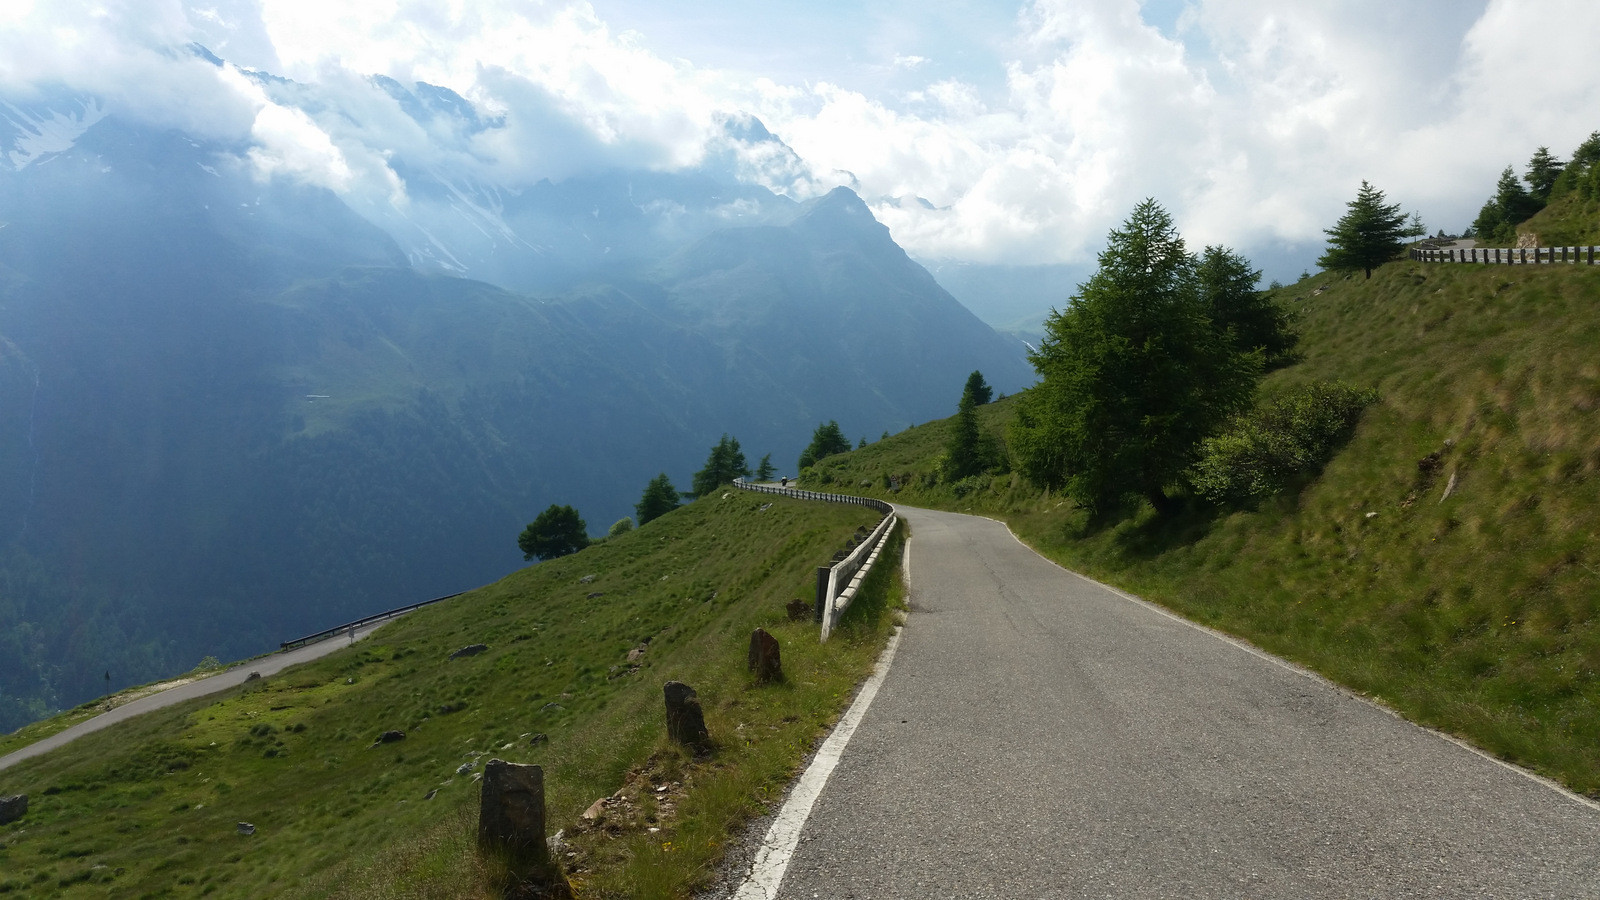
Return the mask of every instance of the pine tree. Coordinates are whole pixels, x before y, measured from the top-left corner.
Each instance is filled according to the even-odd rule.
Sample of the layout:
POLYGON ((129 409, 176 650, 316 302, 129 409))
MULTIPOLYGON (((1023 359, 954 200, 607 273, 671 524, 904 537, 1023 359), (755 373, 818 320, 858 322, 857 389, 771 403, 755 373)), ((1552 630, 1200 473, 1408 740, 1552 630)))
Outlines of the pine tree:
POLYGON ((827 423, 821 424, 815 429, 812 441, 802 453, 798 462, 798 469, 806 469, 825 457, 851 450, 851 444, 836 421, 831 420, 827 423))
POLYGON ((741 477, 749 477, 751 473, 737 439, 731 438, 725 433, 711 451, 705 467, 693 476, 692 491, 697 497, 710 495, 719 487, 741 477))
POLYGON ((1528 164, 1527 170, 1523 177, 1528 184, 1530 196, 1542 206, 1549 201, 1552 189, 1564 168, 1565 164, 1550 154, 1548 148, 1541 146, 1535 151, 1528 164))
POLYGON ((648 483, 639 502, 634 506, 639 527, 677 508, 680 504, 678 492, 671 483, 664 471, 648 483))
POLYGON ((1506 166, 1498 180, 1495 195, 1487 201, 1473 224, 1473 230, 1479 239, 1489 243, 1509 244, 1515 240, 1515 226, 1531 217, 1542 207, 1542 203, 1530 195, 1516 175, 1512 166, 1506 166))
POLYGON ((972 398, 974 405, 985 405, 992 401, 993 393, 992 388, 986 382, 981 371, 975 371, 969 376, 964 389, 964 395, 972 398))
POLYGON ((1225 247, 1209 246, 1203 251, 1197 271, 1201 298, 1216 330, 1229 336, 1234 348, 1241 353, 1260 350, 1268 367, 1287 363, 1298 338, 1291 326, 1289 313, 1275 303, 1269 294, 1255 289, 1262 273, 1252 267, 1248 260, 1225 247))
POLYGON ((1363 181, 1355 199, 1348 203, 1346 214, 1339 219, 1333 228, 1324 231, 1330 237, 1328 249, 1318 261, 1318 265, 1329 270, 1346 271, 1363 270, 1369 279, 1372 269, 1394 257, 1405 246, 1406 216, 1397 204, 1384 204, 1384 193, 1363 181))
POLYGON ((777 473, 771 462, 771 455, 770 453, 763 456, 760 461, 753 477, 759 482, 769 482, 773 480, 777 473))
POLYGON ((527 561, 537 557, 541 560, 547 560, 574 553, 587 547, 589 542, 585 523, 574 508, 568 505, 552 504, 530 523, 519 536, 518 545, 527 561))
POLYGON ((1260 367, 1260 353, 1239 353, 1212 326, 1201 291, 1197 259, 1187 253, 1169 215, 1151 199, 1137 206, 1121 230, 1113 230, 1094 276, 1081 286, 1071 305, 1046 319, 1046 338, 1030 358, 1042 380, 1022 398, 1012 430, 1012 451, 1025 475, 1043 487, 1064 489, 1081 505, 1098 514, 1108 513, 1130 494, 1148 499, 1160 514, 1172 508, 1166 489, 1195 458, 1199 442, 1250 402, 1260 367))

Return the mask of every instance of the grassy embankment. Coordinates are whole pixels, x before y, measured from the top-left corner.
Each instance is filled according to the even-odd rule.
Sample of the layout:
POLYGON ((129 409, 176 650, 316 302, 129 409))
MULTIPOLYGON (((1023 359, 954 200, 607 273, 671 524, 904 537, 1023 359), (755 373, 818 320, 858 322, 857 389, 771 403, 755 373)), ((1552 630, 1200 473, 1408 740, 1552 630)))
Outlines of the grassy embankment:
MULTIPOLYGON (((904 502, 997 516, 1045 555, 1294 660, 1423 722, 1561 781, 1576 790, 1600 798, 1600 360, 1600 267, 1430 265, 1401 261, 1384 266, 1369 280, 1321 274, 1282 289, 1277 296, 1300 314, 1303 360, 1264 379, 1263 399, 1311 379, 1336 379, 1379 391, 1353 436, 1319 476, 1253 510, 1189 509, 1165 522, 1147 509, 1099 528, 1062 497, 1041 496, 1010 474, 945 484, 932 477, 951 420, 920 426, 864 449, 823 461, 809 487, 850 490, 904 502), (906 481, 898 496, 885 489, 891 474, 906 481)), ((1002 437, 1013 406, 1008 400, 980 409, 985 427, 1002 437)))
POLYGON ((204 700, 149 714, 0 773, 0 794, 28 792, 32 806, 23 821, 0 828, 0 896, 185 896, 493 897, 497 878, 475 855, 476 774, 492 756, 545 767, 550 829, 566 828, 574 883, 583 897, 681 897, 708 876, 732 830, 778 795, 824 728, 838 715, 880 651, 899 603, 895 547, 833 641, 819 646, 813 624, 788 622, 782 605, 794 596, 810 597, 815 566, 877 515, 867 510, 734 492, 700 501, 583 553, 526 569, 455 600, 418 611, 322 661, 204 700), (675 678, 698 689, 716 749, 699 759, 665 741, 660 685, 675 678), (744 668, 749 635, 759 625, 781 642, 786 681, 770 686, 755 685, 744 668), (626 800, 609 806, 599 825, 579 826, 586 807, 619 791, 626 800), (489 651, 453 661, 451 651, 481 641, 489 651), (408 732, 403 742, 373 745, 390 728, 408 732), (257 826, 253 837, 235 832, 241 820, 257 826))

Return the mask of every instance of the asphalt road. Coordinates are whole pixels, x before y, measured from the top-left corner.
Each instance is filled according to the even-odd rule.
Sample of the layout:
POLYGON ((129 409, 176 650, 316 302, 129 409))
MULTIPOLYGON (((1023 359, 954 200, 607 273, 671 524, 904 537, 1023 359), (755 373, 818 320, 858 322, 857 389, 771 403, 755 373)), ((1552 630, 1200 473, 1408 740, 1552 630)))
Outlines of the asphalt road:
MULTIPOLYGON (((78 723, 52 736, 33 743, 0 758, 1 770, 64 745, 82 736, 102 729, 141 714, 191 699, 212 694, 243 683, 254 673, 267 677, 293 665, 320 658, 352 643, 349 635, 342 635, 287 651, 273 654, 243 663, 219 673, 140 698, 78 723)), ((361 640, 393 618, 356 629, 354 640, 361 640)))
POLYGON ((912 611, 888 675, 815 804, 778 890, 781 898, 1393 898, 1600 898, 1600 809, 1403 720, 1298 670, 1061 569, 1019 544, 1000 523, 947 513, 901 509, 912 528, 909 563, 912 611))

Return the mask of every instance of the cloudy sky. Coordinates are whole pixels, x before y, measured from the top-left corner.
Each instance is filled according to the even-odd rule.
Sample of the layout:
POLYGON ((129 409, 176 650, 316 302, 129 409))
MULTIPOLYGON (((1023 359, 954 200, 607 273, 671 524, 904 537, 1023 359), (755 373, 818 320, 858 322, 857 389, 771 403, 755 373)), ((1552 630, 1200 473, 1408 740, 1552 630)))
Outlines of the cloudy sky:
POLYGON ((1366 178, 1437 228, 1460 230, 1482 205, 1500 169, 1545 144, 1562 157, 1600 125, 1600 5, 1588 0, 1295 0, 1038 0, 1022 3, 922 0, 768 2, 624 0, 546 3, 486 0, 5 0, 0 5, 0 94, 22 98, 39 85, 62 84, 102 94, 116 110, 248 143, 263 173, 316 181, 346 193, 381 192, 403 203, 405 186, 384 164, 399 143, 429 143, 436 154, 457 153, 512 186, 607 166, 684 167, 700 160, 726 114, 752 113, 811 167, 798 193, 852 184, 914 257, 1016 264, 1090 262, 1112 228, 1145 196, 1172 210, 1190 244, 1226 243, 1287 274, 1320 251, 1322 232, 1366 178), (351 99, 335 117, 267 95, 256 82, 176 51, 195 40, 238 66, 265 69, 328 92, 368 87, 371 73, 448 86, 507 123, 492 145, 379 127, 396 116, 373 99, 351 99))

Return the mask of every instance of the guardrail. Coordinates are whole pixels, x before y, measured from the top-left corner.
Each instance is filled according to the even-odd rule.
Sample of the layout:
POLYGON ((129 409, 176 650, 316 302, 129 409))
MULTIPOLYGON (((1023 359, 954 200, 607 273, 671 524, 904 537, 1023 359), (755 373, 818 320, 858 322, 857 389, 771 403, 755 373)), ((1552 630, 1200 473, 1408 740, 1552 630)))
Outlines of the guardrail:
POLYGON ((1600 254, 1600 246, 1581 247, 1490 248, 1410 249, 1409 254, 1410 259, 1425 262, 1443 262, 1497 264, 1562 264, 1595 265, 1600 254))
POLYGON ((333 637, 342 634, 347 634, 361 627, 396 617, 425 606, 460 596, 464 591, 427 600, 390 610, 350 622, 309 635, 281 643, 280 652, 286 651, 333 637))
POLYGON ((821 625, 820 641, 826 642, 878 558, 898 521, 892 504, 876 499, 749 483, 740 478, 733 483, 737 489, 804 499, 868 507, 884 513, 884 517, 872 533, 842 560, 830 566, 817 567, 816 619, 821 625))

